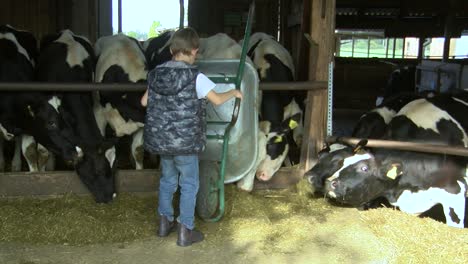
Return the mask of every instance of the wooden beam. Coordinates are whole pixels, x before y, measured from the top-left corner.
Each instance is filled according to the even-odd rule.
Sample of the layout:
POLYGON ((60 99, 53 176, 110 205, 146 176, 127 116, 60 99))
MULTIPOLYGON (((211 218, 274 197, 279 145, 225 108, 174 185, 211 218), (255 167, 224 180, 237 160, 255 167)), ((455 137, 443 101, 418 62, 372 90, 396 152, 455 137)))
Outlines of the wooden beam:
MULTIPOLYGON (((79 195, 89 194, 89 192, 74 171, 53 171, 49 172, 43 172, 31 173, 27 172, 7 173, 0 174, 0 197, 38 196, 53 196, 62 195, 68 193, 73 193, 79 195)), ((159 185, 159 178, 160 172, 157 170, 119 170, 116 175, 116 186, 117 192, 156 192, 159 185)))
MULTIPOLYGON (((309 54, 309 80, 314 81, 328 81, 328 71, 329 65, 333 58, 334 45, 335 15, 335 0, 313 0, 311 6, 311 22, 310 39, 311 45, 309 54)), ((303 141, 304 142, 301 150, 301 161, 304 171, 309 170, 315 162, 317 153, 322 147, 325 140, 326 131, 327 97, 327 90, 324 91, 308 92, 305 118, 304 133, 305 137, 303 141)))
POLYGON ((255 179, 254 184, 254 190, 275 189, 282 189, 290 187, 296 184, 303 178, 304 172, 300 166, 295 166, 293 167, 283 167, 278 170, 274 175, 271 180, 265 182, 255 179))

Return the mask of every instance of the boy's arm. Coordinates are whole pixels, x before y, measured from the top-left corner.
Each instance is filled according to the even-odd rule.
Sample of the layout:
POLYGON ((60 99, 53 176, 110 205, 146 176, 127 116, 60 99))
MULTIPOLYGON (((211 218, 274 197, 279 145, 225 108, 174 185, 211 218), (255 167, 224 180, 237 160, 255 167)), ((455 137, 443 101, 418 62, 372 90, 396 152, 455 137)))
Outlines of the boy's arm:
POLYGON ((148 88, 142 97, 140 102, 143 107, 146 107, 147 106, 148 96, 148 88))
POLYGON ((220 93, 216 93, 215 91, 211 90, 206 96, 209 101, 215 105, 220 105, 224 103, 230 99, 234 97, 241 99, 242 99, 242 94, 239 90, 235 89, 233 89, 226 92, 220 93))

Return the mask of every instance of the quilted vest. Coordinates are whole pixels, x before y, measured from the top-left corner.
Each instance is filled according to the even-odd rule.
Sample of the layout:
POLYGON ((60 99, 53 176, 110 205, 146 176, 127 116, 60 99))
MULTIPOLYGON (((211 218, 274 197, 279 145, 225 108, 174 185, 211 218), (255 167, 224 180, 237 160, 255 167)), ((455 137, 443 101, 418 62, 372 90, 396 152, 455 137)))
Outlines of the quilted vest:
POLYGON ((146 150, 154 154, 171 155, 189 155, 198 154, 203 151, 206 143, 206 99, 198 99, 195 86, 197 76, 199 72, 196 66, 179 61, 169 61, 160 65, 148 73, 148 99, 144 130, 144 146, 146 150))

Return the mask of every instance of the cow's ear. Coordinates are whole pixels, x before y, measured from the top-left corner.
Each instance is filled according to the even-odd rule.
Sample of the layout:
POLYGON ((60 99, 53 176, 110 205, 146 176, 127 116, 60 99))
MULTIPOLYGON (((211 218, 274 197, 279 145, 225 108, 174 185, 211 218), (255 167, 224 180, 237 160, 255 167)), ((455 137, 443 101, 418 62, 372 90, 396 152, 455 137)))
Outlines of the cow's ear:
POLYGON ((354 153, 358 153, 362 151, 365 146, 366 146, 368 141, 366 140, 368 139, 363 139, 359 141, 356 145, 353 150, 354 153))
POLYGON ((386 177, 391 179, 394 180, 399 176, 403 174, 403 167, 401 163, 393 163, 388 166, 386 174, 386 177))

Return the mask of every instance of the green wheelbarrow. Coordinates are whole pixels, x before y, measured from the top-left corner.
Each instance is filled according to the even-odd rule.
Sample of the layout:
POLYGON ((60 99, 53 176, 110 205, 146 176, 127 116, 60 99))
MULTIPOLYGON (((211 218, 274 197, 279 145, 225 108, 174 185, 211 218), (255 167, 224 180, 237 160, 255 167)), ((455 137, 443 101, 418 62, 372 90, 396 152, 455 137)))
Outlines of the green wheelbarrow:
POLYGON ((246 63, 246 57, 254 8, 254 2, 250 6, 240 60, 202 60, 195 62, 201 71, 217 84, 215 88, 215 92, 223 92, 233 88, 240 89, 243 94, 243 100, 237 99, 216 107, 210 104, 207 105, 207 142, 205 150, 200 156, 200 187, 198 192, 196 209, 197 213, 203 220, 214 222, 220 220, 224 213, 224 184, 234 182, 245 176, 255 165, 257 157, 258 114, 257 105, 259 98, 257 98, 259 80, 256 69, 250 63, 246 63))

